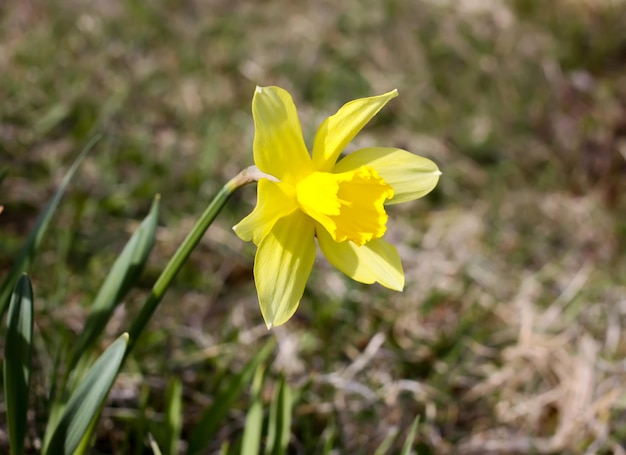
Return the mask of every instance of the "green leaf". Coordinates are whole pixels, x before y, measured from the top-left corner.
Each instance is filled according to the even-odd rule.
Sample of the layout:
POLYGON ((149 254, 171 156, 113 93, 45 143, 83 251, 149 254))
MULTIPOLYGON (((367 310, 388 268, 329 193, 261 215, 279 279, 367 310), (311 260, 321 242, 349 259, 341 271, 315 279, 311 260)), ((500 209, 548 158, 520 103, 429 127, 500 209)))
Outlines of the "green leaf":
POLYGON ((0 287, 0 317, 3 315, 9 302, 11 292, 20 275, 26 271, 32 262, 36 252, 46 232, 52 217, 69 183, 76 172, 80 164, 87 154, 95 145, 99 140, 101 136, 94 136, 81 152, 65 175, 57 191, 44 210, 39 216, 28 236, 17 255, 14 263, 8 275, 0 287))
POLYGON ((274 391, 274 394, 270 409, 268 432, 268 441, 265 453, 273 455, 281 455, 286 453, 291 433, 291 421, 292 395, 291 390, 283 375, 274 391))
POLYGON ((79 444, 73 453, 73 455, 82 455, 87 454, 91 446, 92 440, 93 435, 96 429, 101 411, 105 403, 103 402, 99 408, 96 414, 85 431, 84 432, 79 444))
POLYGON ((419 414, 414 420, 410 428, 406 438, 405 443, 401 452, 401 455, 409 455, 412 447, 415 441, 416 433, 418 425, 420 418, 419 414))
POLYGON ((272 338, 265 344, 239 374, 235 375, 227 388, 223 393, 216 397, 214 403, 205 410, 198 424, 191 435, 187 452, 190 455, 205 453, 207 448, 220 425, 235 402, 241 394, 259 365, 266 360, 274 348, 276 341, 272 338))
POLYGON ((166 392, 166 403, 165 422, 167 440, 163 443, 166 455, 177 455, 183 423, 182 400, 182 384, 179 378, 174 378, 168 385, 166 392))
POLYGON ((323 455, 327 455, 331 454, 333 447, 334 439, 336 435, 336 428, 335 424, 333 420, 326 426, 323 432, 321 437, 323 442, 323 446, 321 451, 319 453, 323 455))
POLYGON ((397 429, 392 429, 381 443, 374 452, 374 455, 384 455, 389 453, 391 447, 397 435, 397 429))
POLYGON ((27 415, 30 381, 32 349, 33 315, 33 294, 30 280, 26 275, 22 275, 18 280, 10 302, 4 352, 4 393, 11 451, 15 455, 22 454, 24 450, 24 441, 27 430, 27 415))
POLYGON ((99 413, 118 374, 128 342, 128 334, 124 333, 98 358, 83 380, 71 396, 61 418, 50 439, 49 443, 43 453, 50 455, 66 454, 71 455, 79 445, 93 420, 99 413))
POLYGON ((154 455, 162 455, 162 453, 159 446, 155 439, 151 433, 148 433, 149 443, 154 455))
POLYGON ((68 367, 68 372, 75 367, 80 358, 94 343, 106 327, 116 307, 133 285, 141 273, 154 244, 158 218, 160 197, 156 196, 153 202, 150 212, 129 240, 108 274, 97 295, 84 328, 74 346, 68 367))
POLYGON ((252 401, 247 414, 241 450, 241 455, 253 455, 259 453, 263 423, 262 385, 263 385, 264 368, 261 364, 257 369, 253 381, 251 391, 252 401))

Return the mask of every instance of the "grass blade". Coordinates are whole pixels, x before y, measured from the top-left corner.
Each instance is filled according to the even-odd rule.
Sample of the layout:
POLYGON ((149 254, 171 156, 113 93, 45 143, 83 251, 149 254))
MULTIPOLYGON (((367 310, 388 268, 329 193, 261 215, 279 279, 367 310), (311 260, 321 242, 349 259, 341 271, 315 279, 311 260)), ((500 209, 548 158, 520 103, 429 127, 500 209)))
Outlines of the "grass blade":
POLYGON ((169 384, 166 393, 166 401, 167 405, 165 415, 166 419, 165 423, 167 439, 163 445, 165 450, 165 455, 175 455, 179 453, 178 447, 183 424, 182 397, 182 384, 179 378, 174 378, 169 384))
POLYGON ((419 414, 414 420, 410 428, 402 450, 400 455, 409 455, 414 442, 415 442, 416 434, 417 429, 420 418, 419 414))
POLYGON ((128 342, 128 334, 125 333, 118 338, 96 361, 85 377, 70 398, 61 418, 50 439, 49 443, 43 452, 50 455, 67 454, 73 454, 80 443, 96 415, 98 415, 103 404, 119 372, 128 342))
POLYGON ((87 154, 95 145, 99 140, 101 136, 94 136, 81 152, 65 175, 60 185, 55 194, 46 207, 36 220, 35 224, 18 253, 14 263, 3 283, 0 287, 0 317, 3 315, 9 302, 11 292, 20 275, 26 271, 31 263, 38 248, 46 232, 52 217, 69 183, 76 172, 80 164, 87 154))
POLYGON ((162 455, 162 453, 159 446, 155 439, 151 433, 148 433, 149 443, 154 455, 162 455))
POLYGON ((263 413, 262 390, 264 371, 263 365, 260 365, 257 369, 254 377, 251 390, 252 402, 247 413, 241 450, 241 455, 253 455, 259 453, 263 423, 263 413))
POLYGON ((397 430, 391 429, 388 433, 384 439, 374 452, 374 455, 384 455, 389 453, 391 447, 397 435, 397 430))
POLYGON ((239 374, 233 377, 229 386, 223 393, 216 397, 215 402, 208 408, 204 412, 198 424, 191 435, 187 452, 190 455, 206 453, 206 449, 210 443, 219 426, 236 400, 241 394, 259 365, 266 360, 273 350, 275 345, 275 339, 270 339, 258 352, 239 374))
POLYGON ((19 278, 12 296, 9 311, 4 353, 4 394, 6 402, 6 411, 8 424, 11 453, 15 455, 24 453, 24 441, 27 430, 27 413, 29 397, 32 350, 33 315, 33 294, 30 280, 25 274, 19 278))
POLYGON ((268 441, 265 454, 271 455, 281 455, 286 453, 291 433, 291 423, 292 395, 291 390, 283 375, 275 389, 270 411, 268 431, 268 441))
POLYGON ((322 436, 323 445, 322 449, 319 453, 323 455, 330 455, 333 449, 334 440, 336 436, 336 427, 334 421, 331 421, 323 431, 322 436))
POLYGON ((81 356, 91 347, 105 328, 111 317, 116 307, 133 285, 143 269, 152 248, 154 244, 158 218, 160 197, 156 196, 154 200, 149 213, 132 236, 115 262, 100 289, 95 299, 84 329, 81 333, 73 349, 67 371, 68 374, 76 365, 81 356))

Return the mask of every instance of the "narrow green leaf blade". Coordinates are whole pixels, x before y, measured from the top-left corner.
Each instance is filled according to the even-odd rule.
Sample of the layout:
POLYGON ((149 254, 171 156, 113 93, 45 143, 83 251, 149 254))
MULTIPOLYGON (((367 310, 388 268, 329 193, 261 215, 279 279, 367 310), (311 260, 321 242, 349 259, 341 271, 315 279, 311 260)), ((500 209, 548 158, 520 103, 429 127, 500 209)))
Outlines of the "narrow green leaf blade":
POLYGON ((166 401, 167 405, 165 414, 166 420, 165 420, 167 440, 164 446, 166 455, 177 455, 179 452, 178 448, 183 424, 182 395, 182 384, 179 378, 174 378, 168 385, 166 393, 166 401))
POLYGON ((384 439, 374 452, 374 455, 384 455, 389 453, 391 447, 397 435, 397 430, 393 429, 388 433, 384 439))
POLYGON ((151 433, 148 433, 149 440, 150 446, 152 450, 154 455, 162 455, 162 453, 159 446, 155 439, 151 433))
POLYGON ((420 418, 419 414, 414 420, 410 428, 402 450, 400 455, 410 455, 411 449, 415 441, 417 429, 420 418))
POLYGON ((292 393, 283 375, 280 380, 275 389, 270 411, 268 431, 268 442, 266 448, 266 453, 273 455, 281 455, 286 453, 291 433, 291 423, 292 393))
POLYGON ((24 441, 27 430, 27 414, 29 395, 32 351, 33 313, 33 294, 30 280, 25 274, 19 278, 12 296, 9 311, 4 353, 4 392, 9 433, 9 439, 12 454, 22 454, 24 449, 24 441))
POLYGON ((119 372, 128 342, 128 334, 124 333, 102 353, 70 398, 59 422, 53 433, 49 443, 44 452, 49 455, 65 454, 69 455, 73 454, 91 423, 93 419, 99 412, 119 372))
POLYGON ((145 265, 151 250, 154 245, 158 218, 160 197, 156 196, 153 202, 149 213, 131 237, 118 257, 102 285, 95 299, 84 328, 74 346, 68 367, 68 371, 74 368, 80 358, 95 342, 107 325, 116 307, 135 283, 145 265))
POLYGON ((241 450, 241 455, 253 455, 258 454, 260 449, 263 420, 262 391, 264 368, 261 364, 257 369, 253 381, 251 391, 251 404, 247 413, 241 450))
POLYGON ((27 271, 46 232, 52 217, 62 198, 66 189, 81 163, 87 154, 95 145, 99 141, 100 137, 99 135, 91 139, 90 141, 81 152, 65 175, 57 191, 44 210, 39 216, 28 236, 17 255, 14 263, 3 283, 0 287, 0 317, 3 315, 9 302, 11 292, 20 275, 27 271))
POLYGON ((323 447, 320 451, 321 455, 327 455, 331 454, 333 447, 334 441, 336 434, 336 428, 335 424, 333 420, 331 421, 324 430, 322 434, 323 447))
POLYGON ((205 410, 198 424, 191 435, 187 452, 190 455, 205 453, 206 449, 217 430, 230 409, 242 392, 245 387, 260 364, 266 360, 273 350, 275 345, 275 339, 270 339, 258 352, 242 371, 233 378, 229 386, 223 393, 218 396, 213 404, 205 410))
POLYGON ((83 434, 80 442, 72 455, 83 455, 87 454, 91 446, 93 436, 98 424, 100 414, 103 407, 105 403, 103 402, 98 411, 83 434))

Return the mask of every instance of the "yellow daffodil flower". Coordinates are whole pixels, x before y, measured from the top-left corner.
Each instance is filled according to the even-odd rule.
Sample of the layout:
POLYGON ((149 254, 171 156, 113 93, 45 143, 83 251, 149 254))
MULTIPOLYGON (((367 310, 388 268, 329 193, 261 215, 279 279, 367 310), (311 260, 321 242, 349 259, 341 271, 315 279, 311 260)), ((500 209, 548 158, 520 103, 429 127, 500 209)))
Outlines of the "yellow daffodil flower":
POLYGON ((311 156, 307 151, 295 105, 289 93, 279 87, 257 87, 252 103, 255 131, 253 150, 255 164, 260 173, 256 208, 233 228, 241 240, 254 242, 257 247, 254 265, 254 274, 261 310, 268 328, 285 323, 296 311, 316 256, 316 238, 321 250, 330 263, 356 281, 369 284, 376 282, 390 289, 401 291, 404 286, 404 274, 399 256, 395 248, 383 239, 388 218, 384 204, 394 204, 420 198, 436 187, 441 172, 432 161, 396 148, 371 147, 358 150, 336 161, 345 147, 365 125, 388 101, 397 96, 397 89, 379 96, 354 100, 346 104, 334 115, 326 119, 317 131, 311 156))

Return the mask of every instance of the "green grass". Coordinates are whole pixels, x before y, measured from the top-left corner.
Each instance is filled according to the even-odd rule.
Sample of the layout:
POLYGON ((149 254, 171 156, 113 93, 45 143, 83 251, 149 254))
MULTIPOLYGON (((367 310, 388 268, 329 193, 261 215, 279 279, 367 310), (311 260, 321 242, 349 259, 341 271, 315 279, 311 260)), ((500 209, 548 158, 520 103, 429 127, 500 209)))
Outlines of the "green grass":
MULTIPOLYGON (((250 211, 256 199, 254 188, 241 189, 222 212, 175 281, 117 380, 96 431, 95 453, 150 453, 149 431, 165 453, 175 447, 167 435, 178 432, 164 424, 175 408, 167 386, 181 380, 181 451, 207 408, 247 367, 270 337, 279 341, 261 387, 236 398, 210 444, 215 453, 227 443, 235 453, 241 441, 249 407, 262 399, 266 418, 283 376, 292 396, 290 449, 299 453, 323 453, 329 446, 341 453, 374 453, 389 442, 389 453, 400 453, 417 415, 414 452, 423 453, 511 453, 611 453, 624 439, 626 284, 626 27, 626 3, 597 0, 432 2, 424 0, 235 3, 226 1, 10 2, 0 12, 0 174, 9 171, 0 184, 0 281, 6 276, 27 233, 85 143, 98 131, 104 137, 82 164, 52 220, 36 260, 29 269, 36 297, 29 449, 36 453, 52 372, 64 366, 63 354, 78 338, 100 286, 128 238, 148 212, 155 194, 162 194, 156 244, 139 283, 117 309, 99 346, 102 350, 126 329, 171 255, 222 185, 251 162, 253 130, 250 105, 255 85, 281 85, 294 95, 309 140, 320 122, 346 101, 398 88, 400 95, 356 138, 354 146, 397 146, 434 159, 444 173, 436 191, 421 201, 390 208, 389 236, 402 255, 408 283, 403 294, 352 282, 320 258, 295 319, 270 333, 264 328, 252 281, 253 246, 240 241, 229 228, 250 211)), ((6 431, 6 415, 0 412, 0 426, 6 431)))

